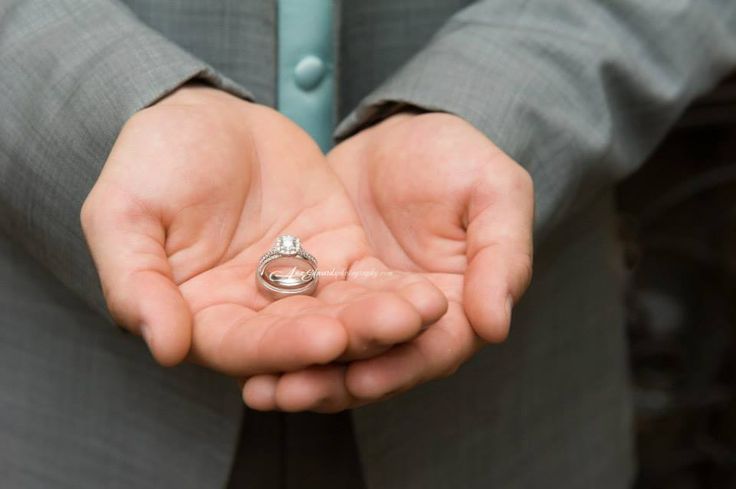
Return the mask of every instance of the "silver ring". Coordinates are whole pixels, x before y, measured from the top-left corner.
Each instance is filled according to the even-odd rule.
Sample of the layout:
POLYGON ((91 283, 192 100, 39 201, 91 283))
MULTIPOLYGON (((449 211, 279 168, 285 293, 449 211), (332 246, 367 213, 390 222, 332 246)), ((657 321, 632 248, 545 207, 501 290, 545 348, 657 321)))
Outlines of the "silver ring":
POLYGON ((260 258, 256 272, 256 280, 259 287, 273 298, 281 298, 296 295, 312 295, 316 289, 318 282, 317 259, 301 247, 300 239, 290 235, 282 235, 277 238, 272 248, 260 258))

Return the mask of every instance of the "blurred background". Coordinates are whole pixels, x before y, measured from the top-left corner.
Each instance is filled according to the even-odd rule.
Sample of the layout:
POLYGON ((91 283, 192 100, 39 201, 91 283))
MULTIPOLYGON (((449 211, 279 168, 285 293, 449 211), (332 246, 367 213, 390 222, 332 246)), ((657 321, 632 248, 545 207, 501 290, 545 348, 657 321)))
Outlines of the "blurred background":
POLYGON ((734 76, 688 110, 676 127, 642 169, 619 186, 618 193, 622 235, 626 244, 628 271, 628 329, 634 386, 638 454, 640 467, 636 489, 736 489, 736 80, 734 76))

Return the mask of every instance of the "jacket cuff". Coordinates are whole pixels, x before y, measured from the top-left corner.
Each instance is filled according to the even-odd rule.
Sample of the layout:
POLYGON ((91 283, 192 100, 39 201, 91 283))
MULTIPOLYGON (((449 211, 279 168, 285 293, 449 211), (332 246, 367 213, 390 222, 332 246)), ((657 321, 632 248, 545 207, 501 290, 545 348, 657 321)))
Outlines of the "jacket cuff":
POLYGON ((399 103, 417 106, 425 110, 451 113, 468 121, 529 172, 536 186, 535 236, 539 242, 567 216, 585 207, 597 194, 637 168, 674 123, 687 105, 732 70, 736 58, 735 11, 731 3, 716 2, 695 10, 689 4, 653 3, 645 7, 634 0, 615 2, 548 3, 540 0, 532 3, 478 2, 454 15, 415 56, 364 99, 338 126, 332 135, 339 141, 385 118, 399 103))
MULTIPOLYGON (((333 133, 335 140, 339 142, 367 128, 408 107, 416 107, 424 111, 450 113, 463 119, 485 134, 489 139, 529 172, 534 180, 538 201, 547 195, 556 200, 560 189, 547 187, 559 187, 559 180, 546 178, 547 169, 540 164, 545 160, 539 156, 548 150, 559 152, 563 147, 571 150, 573 134, 561 130, 558 139, 550 136, 560 129, 553 126, 565 118, 564 111, 570 110, 568 93, 558 91, 555 84, 544 80, 543 69, 522 65, 519 55, 510 54, 512 46, 505 46, 501 43, 468 41, 469 32, 455 31, 434 38, 428 45, 361 101, 338 125, 333 133)), ((542 222, 549 223, 558 206, 546 202, 537 212, 537 228, 542 222)))
POLYGON ((20 3, 0 16, 0 29, 4 39, 0 46, 0 179, 0 226, 71 289, 102 313, 106 311, 96 272, 83 237, 79 220, 81 205, 94 184, 123 125, 134 113, 154 103, 184 84, 194 80, 206 83, 247 100, 254 100, 253 95, 135 18, 129 10, 118 3, 87 0, 34 0, 20 3))

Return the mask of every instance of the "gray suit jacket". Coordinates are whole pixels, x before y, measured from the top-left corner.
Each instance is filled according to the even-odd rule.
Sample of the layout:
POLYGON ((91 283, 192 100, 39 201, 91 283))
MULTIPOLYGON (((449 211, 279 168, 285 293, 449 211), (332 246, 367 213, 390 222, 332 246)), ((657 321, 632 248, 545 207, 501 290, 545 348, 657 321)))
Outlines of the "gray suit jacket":
MULTIPOLYGON (((334 135, 341 139, 380 119, 403 103, 455 113, 471 122, 530 171, 537 187, 537 255, 535 283, 517 310, 509 342, 486 349, 451 378, 427 385, 391 401, 353 412, 365 477, 370 488, 535 487, 625 487, 632 474, 629 402, 620 299, 620 270, 608 188, 642 161, 688 103, 723 77, 736 64, 736 3, 730 0, 532 0, 522 1, 404 0, 340 1, 338 108, 342 119, 334 135)), ((233 381, 189 365, 167 370, 155 366, 140 342, 105 322, 97 278, 80 231, 78 212, 124 120, 193 77, 268 105, 274 105, 276 1, 129 0, 123 3, 109 0, 0 0, 0 423, 0 478, 7 487, 214 488, 224 486, 232 461, 242 409, 233 381)))

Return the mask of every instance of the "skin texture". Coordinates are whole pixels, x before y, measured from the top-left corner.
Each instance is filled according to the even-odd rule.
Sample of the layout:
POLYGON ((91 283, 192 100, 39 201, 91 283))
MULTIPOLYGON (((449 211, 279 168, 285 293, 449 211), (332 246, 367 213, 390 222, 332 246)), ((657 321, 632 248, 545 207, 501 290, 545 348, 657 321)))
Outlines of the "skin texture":
POLYGON ((433 379, 450 375, 486 343, 503 341, 508 334, 512 306, 521 296, 531 280, 532 260, 533 190, 529 174, 472 126, 456 116, 442 113, 412 114, 405 113, 396 115, 344 141, 328 154, 327 159, 350 195, 372 247, 380 259, 390 267, 420 274, 441 288, 449 304, 447 313, 419 336, 371 358, 357 360, 345 365, 318 366, 279 375, 252 375, 244 385, 244 400, 253 408, 264 409, 338 411, 386 398, 433 379))
POLYGON ((443 315, 448 307, 443 293, 421 274, 386 274, 377 279, 358 275, 322 277, 315 297, 298 296, 272 302, 256 288, 254 274, 257 261, 281 233, 299 236, 305 248, 320 259, 320 269, 389 271, 388 267, 376 257, 346 191, 315 144, 304 131, 276 112, 207 87, 185 87, 153 106, 134 115, 123 127, 99 178, 82 207, 82 227, 95 262, 109 309, 119 325, 143 336, 157 362, 171 366, 185 359, 238 378, 293 371, 333 362, 373 357, 413 338, 443 315))

